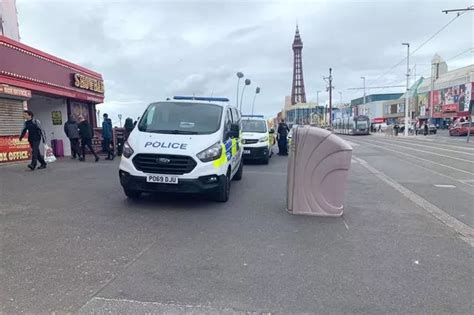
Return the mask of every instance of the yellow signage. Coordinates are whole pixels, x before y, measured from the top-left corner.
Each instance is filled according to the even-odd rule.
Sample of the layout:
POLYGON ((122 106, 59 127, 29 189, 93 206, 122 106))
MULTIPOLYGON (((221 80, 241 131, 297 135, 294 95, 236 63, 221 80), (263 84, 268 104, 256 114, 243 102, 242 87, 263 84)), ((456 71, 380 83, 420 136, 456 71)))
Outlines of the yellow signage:
POLYGON ((53 125, 62 125, 62 116, 61 111, 52 111, 52 119, 53 125))
POLYGON ((74 73, 74 85, 75 87, 99 93, 104 94, 104 84, 102 80, 98 80, 81 74, 76 73, 75 75, 74 73))

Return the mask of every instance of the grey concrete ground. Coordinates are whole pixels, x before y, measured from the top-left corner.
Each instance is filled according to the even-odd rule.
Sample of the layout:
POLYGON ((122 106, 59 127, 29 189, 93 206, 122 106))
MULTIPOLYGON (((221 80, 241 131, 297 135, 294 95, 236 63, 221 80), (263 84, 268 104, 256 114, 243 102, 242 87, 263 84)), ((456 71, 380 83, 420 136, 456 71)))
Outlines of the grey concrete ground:
POLYGON ((243 181, 233 183, 230 201, 224 205, 194 196, 148 196, 135 203, 124 198, 117 177, 118 162, 82 163, 65 160, 52 164, 47 170, 28 172, 23 165, 0 167, 0 240, 1 244, 0 287, 0 313, 43 313, 60 312, 141 314, 150 313, 185 314, 233 314, 247 312, 343 314, 351 313, 368 314, 394 313, 403 314, 472 314, 474 292, 472 247, 456 228, 472 228, 473 180, 473 146, 418 139, 392 139, 371 136, 367 137, 347 137, 354 147, 354 160, 349 179, 345 213, 342 218, 324 218, 293 216, 285 213, 286 157, 275 156, 269 165, 245 165, 243 181), (429 212, 434 208, 447 215, 438 220, 429 212), (462 224, 449 226, 442 218, 450 218, 462 224), (432 208, 417 200, 416 196, 429 202, 432 208), (452 185, 446 189, 435 185, 452 185))

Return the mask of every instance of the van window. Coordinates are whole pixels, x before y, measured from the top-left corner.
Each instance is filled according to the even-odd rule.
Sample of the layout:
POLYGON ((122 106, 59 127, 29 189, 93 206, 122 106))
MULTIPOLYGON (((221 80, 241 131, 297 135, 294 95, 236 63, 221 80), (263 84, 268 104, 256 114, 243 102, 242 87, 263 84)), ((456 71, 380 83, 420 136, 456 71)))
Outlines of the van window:
POLYGON ((211 104, 191 103, 160 102, 150 104, 139 124, 139 130, 145 132, 172 134, 211 134, 219 130, 221 122, 222 110, 221 106, 211 104))
POLYGON ((228 109, 227 109, 225 118, 224 123, 224 141, 228 140, 229 139, 228 134, 231 130, 232 122, 232 117, 230 108, 228 109))
POLYGON ((241 120, 240 114, 236 108, 232 108, 232 113, 233 123, 240 123, 240 118, 241 120))

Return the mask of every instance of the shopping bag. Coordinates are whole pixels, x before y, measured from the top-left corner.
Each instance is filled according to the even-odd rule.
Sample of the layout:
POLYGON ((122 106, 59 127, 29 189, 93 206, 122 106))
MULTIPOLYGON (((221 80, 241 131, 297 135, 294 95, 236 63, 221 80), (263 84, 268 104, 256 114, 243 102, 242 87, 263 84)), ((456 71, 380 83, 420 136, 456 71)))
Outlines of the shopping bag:
POLYGON ((44 159, 47 163, 51 163, 56 161, 56 158, 51 147, 50 147, 46 144, 44 144, 44 159))

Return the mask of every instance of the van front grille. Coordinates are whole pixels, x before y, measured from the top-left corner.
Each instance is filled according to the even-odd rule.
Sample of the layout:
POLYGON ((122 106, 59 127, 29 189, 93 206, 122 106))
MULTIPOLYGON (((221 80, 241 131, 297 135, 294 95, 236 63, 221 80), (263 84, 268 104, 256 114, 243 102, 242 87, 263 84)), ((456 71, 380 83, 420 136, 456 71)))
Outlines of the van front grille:
POLYGON ((192 172, 192 170, 196 167, 197 163, 192 157, 186 156, 175 155, 153 154, 137 154, 133 159, 133 163, 136 169, 143 172, 147 173, 160 174, 165 174, 180 175, 192 172))

